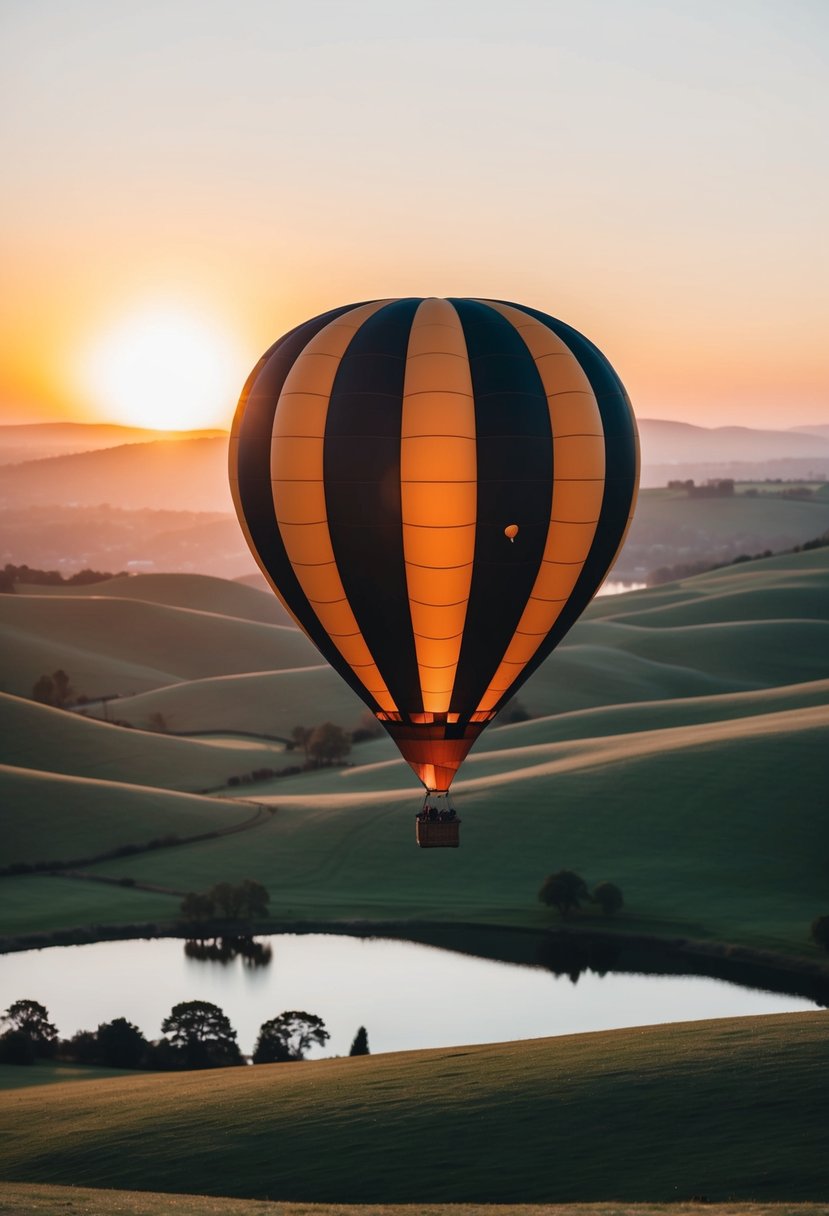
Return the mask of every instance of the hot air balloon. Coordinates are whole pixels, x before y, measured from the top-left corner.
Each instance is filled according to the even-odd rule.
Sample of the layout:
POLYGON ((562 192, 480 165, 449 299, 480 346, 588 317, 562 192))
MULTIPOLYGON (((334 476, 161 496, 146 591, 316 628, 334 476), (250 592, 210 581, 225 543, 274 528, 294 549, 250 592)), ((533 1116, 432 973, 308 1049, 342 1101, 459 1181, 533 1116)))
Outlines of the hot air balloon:
POLYGON ((623 385, 602 353, 574 328, 530 307, 496 300, 409 298, 344 305, 307 321, 280 338, 259 360, 242 391, 230 438, 230 482, 239 519, 258 565, 298 625, 380 721, 430 795, 444 795, 478 735, 558 644, 596 593, 623 542, 631 519, 638 481, 638 441, 633 413, 623 385))

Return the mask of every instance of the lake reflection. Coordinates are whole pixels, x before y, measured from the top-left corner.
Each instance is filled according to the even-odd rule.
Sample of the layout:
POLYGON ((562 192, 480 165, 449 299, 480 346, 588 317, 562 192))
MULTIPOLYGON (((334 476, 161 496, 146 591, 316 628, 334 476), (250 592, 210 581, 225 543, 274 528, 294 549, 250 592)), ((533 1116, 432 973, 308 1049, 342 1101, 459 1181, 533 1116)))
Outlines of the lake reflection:
POLYGON ((221 963, 186 956, 181 939, 106 942, 0 956, 0 988, 3 1007, 20 998, 44 1003, 63 1038, 123 1015, 138 1025, 148 1038, 160 1038, 160 1024, 176 1002, 198 999, 219 1004, 236 1028, 242 1052, 251 1052, 260 1024, 286 1010, 301 1010, 322 1016, 331 1037, 325 1049, 314 1049, 308 1056, 346 1055, 360 1025, 366 1026, 372 1053, 532 1038, 674 1021, 816 1009, 810 1000, 738 987, 719 980, 696 977, 581 973, 577 983, 544 969, 491 961, 409 942, 319 934, 279 934, 257 940, 272 952, 270 965, 251 967, 241 955, 221 963))

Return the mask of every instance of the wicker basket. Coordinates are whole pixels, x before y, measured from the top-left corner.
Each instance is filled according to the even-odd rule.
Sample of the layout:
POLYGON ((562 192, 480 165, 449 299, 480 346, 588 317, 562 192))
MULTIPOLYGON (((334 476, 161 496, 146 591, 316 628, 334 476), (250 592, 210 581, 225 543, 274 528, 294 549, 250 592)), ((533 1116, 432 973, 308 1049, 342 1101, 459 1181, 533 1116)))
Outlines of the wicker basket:
POLYGON ((419 847, 424 848, 437 848, 444 847, 455 848, 459 847, 459 834, 460 820, 456 818, 452 821, 438 822, 416 819, 416 840, 419 847))

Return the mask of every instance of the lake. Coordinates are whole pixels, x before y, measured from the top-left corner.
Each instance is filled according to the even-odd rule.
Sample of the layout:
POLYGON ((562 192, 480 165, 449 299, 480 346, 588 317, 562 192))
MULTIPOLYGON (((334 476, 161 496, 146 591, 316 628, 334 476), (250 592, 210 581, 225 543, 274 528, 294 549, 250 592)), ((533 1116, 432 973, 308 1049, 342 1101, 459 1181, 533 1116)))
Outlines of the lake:
POLYGON ((180 939, 131 940, 52 948, 0 956, 0 1002, 4 1008, 17 999, 34 999, 44 1004, 63 1038, 123 1015, 138 1026, 149 1039, 160 1037, 160 1024, 176 1002, 199 999, 221 1006, 236 1030, 242 1052, 251 1053, 261 1023, 291 1009, 320 1015, 332 1037, 324 1049, 314 1049, 308 1057, 347 1054, 359 1025, 367 1028, 371 1053, 534 1038, 676 1021, 813 1010, 820 1007, 806 998, 748 988, 702 976, 580 973, 577 982, 539 966, 515 965, 406 941, 311 933, 274 935, 257 939, 272 952, 269 965, 254 967, 239 957, 223 963, 189 958, 180 939))

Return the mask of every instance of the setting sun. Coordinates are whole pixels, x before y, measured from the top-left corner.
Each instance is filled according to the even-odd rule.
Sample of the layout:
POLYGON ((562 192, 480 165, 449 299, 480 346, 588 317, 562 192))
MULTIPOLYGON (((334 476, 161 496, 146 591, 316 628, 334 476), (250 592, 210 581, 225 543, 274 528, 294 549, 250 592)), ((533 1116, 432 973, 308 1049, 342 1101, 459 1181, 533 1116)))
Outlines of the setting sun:
POLYGON ((246 360, 230 337, 215 324, 177 308, 155 306, 125 317, 94 339, 82 356, 79 370, 82 385, 100 416, 123 424, 168 430, 227 427, 247 371, 246 360))

